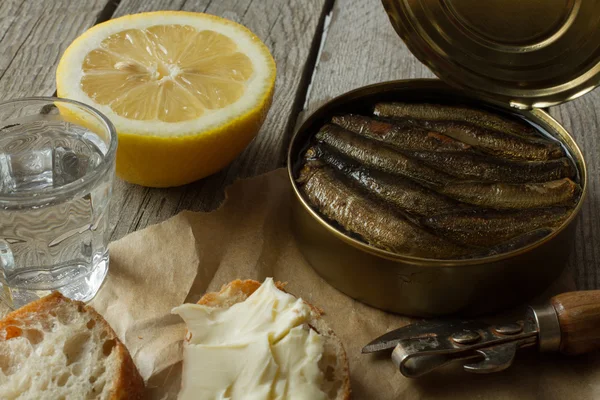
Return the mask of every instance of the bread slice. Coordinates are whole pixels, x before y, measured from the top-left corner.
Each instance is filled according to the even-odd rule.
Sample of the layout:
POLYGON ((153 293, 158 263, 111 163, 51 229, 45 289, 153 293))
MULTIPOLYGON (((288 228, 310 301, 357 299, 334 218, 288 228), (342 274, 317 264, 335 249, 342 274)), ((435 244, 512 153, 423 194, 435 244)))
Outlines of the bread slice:
MULTIPOLYGON (((321 317, 322 311, 311 304, 305 303, 313 310, 309 326, 324 338, 324 353, 318 365, 324 374, 324 383, 322 389, 327 395, 329 400, 346 400, 350 398, 350 386, 348 360, 342 343, 321 317)), ((206 293, 197 303, 201 305, 217 308, 227 308, 237 303, 244 301, 261 286, 260 282, 253 280, 235 280, 226 285, 218 292, 206 293)), ((276 282, 277 289, 283 290, 284 286, 281 282, 276 282)))
POLYGON ((0 399, 142 399, 144 383, 126 347, 121 343, 108 323, 91 307, 81 302, 70 300, 55 292, 7 315, 0 323, 0 399))

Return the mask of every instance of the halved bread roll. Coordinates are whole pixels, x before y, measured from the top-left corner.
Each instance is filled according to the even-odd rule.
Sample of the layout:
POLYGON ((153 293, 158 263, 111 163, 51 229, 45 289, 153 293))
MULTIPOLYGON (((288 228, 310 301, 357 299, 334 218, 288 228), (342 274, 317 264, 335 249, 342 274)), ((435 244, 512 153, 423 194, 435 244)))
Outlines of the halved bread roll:
POLYGON ((128 351, 105 320, 91 307, 64 297, 57 291, 7 315, 0 323, 0 398, 5 399, 142 399, 144 383, 128 351))

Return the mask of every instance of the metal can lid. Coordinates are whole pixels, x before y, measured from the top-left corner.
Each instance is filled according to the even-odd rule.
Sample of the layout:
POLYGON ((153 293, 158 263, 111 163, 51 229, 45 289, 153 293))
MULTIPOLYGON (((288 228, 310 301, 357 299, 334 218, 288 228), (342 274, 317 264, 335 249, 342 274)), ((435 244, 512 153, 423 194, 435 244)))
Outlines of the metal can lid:
POLYGON ((600 84, 600 0, 382 0, 393 26, 415 56, 426 65, 439 77, 450 84, 492 100, 508 103, 517 108, 547 107, 569 101, 590 91, 600 84))

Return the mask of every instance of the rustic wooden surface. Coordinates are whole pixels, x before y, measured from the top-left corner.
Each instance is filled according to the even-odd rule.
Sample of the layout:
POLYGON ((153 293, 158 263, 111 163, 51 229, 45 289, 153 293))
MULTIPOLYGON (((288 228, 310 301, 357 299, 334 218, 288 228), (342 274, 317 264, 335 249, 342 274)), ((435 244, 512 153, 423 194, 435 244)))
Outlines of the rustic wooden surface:
MULTIPOLYGON (((257 138, 229 167, 214 176, 186 186, 170 189, 149 189, 127 184, 121 181, 116 182, 111 221, 113 228, 111 238, 115 240, 130 232, 166 219, 182 210, 212 210, 222 201, 224 187, 238 177, 247 177, 283 166, 286 147, 296 124, 330 98, 366 84, 395 79, 433 77, 430 71, 416 60, 393 31, 379 0, 64 0, 0 0, 0 95, 2 100, 26 96, 54 94, 54 71, 63 51, 76 36, 96 23, 129 13, 165 9, 209 12, 242 23, 255 32, 270 48, 278 64, 278 74, 275 99, 268 118, 257 138)), ((589 195, 580 215, 574 250, 568 265, 580 289, 600 288, 600 189, 598 178, 600 159, 600 89, 568 104, 552 108, 550 112, 574 135, 586 156, 590 179, 589 195)))
POLYGON ((50 1, 38 0, 0 0, 0 95, 3 100, 19 97, 52 95, 55 91, 55 69, 62 54, 70 42, 96 22, 106 4, 106 0, 54 0, 50 1))
POLYGON ((592 92, 569 103, 550 109, 550 114, 564 125, 566 129, 573 134, 584 155, 587 164, 589 189, 587 198, 578 217, 576 236, 568 267, 573 274, 578 288, 583 289, 600 289, 600 179, 600 88, 592 92))

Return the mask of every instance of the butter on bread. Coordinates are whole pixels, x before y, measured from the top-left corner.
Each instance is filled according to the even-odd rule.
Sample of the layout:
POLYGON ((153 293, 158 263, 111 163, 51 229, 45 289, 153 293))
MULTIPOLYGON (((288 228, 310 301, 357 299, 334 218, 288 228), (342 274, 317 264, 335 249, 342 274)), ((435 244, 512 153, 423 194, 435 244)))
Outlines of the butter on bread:
POLYGON ((183 378, 180 399, 213 397, 217 398, 312 399, 343 400, 350 398, 350 387, 347 357, 341 342, 323 320, 319 309, 283 291, 283 284, 267 279, 264 286, 253 280, 235 280, 226 285, 218 292, 206 294, 196 305, 190 304, 177 307, 174 312, 180 314, 188 324, 188 332, 184 345, 183 378))
POLYGON ((73 301, 55 292, 8 314, 0 323, 0 399, 100 399, 105 400, 142 399, 145 384, 128 351, 105 320, 93 308, 78 301, 73 301))

